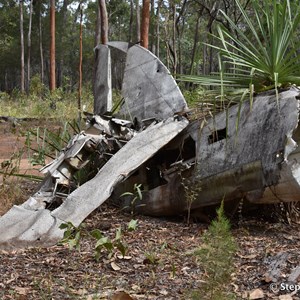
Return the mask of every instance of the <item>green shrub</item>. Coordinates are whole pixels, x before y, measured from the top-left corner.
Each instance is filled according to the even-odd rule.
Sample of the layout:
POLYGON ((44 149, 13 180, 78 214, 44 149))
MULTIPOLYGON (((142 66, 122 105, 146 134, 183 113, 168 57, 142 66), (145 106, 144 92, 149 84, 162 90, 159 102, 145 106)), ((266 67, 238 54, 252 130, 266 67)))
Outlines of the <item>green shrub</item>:
POLYGON ((202 268, 207 278, 200 288, 200 289, 192 293, 192 299, 226 300, 235 299, 235 296, 228 291, 228 287, 231 281, 231 274, 233 270, 233 259, 237 249, 236 243, 231 233, 229 220, 224 216, 224 205, 222 201, 221 207, 217 210, 217 217, 211 224, 203 236, 203 243, 201 247, 194 252, 201 268, 202 268))

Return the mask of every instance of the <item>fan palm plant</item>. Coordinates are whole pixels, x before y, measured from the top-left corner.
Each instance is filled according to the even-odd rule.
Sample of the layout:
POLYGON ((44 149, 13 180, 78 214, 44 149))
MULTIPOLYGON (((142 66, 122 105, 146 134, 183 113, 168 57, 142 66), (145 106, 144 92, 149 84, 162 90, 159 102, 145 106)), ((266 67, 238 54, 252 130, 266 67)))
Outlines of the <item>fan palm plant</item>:
POLYGON ((258 92, 274 88, 278 93, 278 89, 286 87, 292 84, 300 85, 300 61, 299 42, 296 37, 296 33, 300 22, 299 4, 294 4, 287 0, 280 1, 276 0, 263 1, 255 0, 251 1, 253 8, 253 15, 248 14, 241 4, 240 0, 235 0, 243 20, 243 23, 236 24, 224 11, 220 11, 230 26, 230 30, 222 25, 218 25, 217 30, 218 34, 213 37, 219 41, 219 46, 213 45, 208 45, 218 51, 220 72, 209 76, 181 76, 180 80, 196 83, 207 86, 216 86, 221 88, 221 94, 233 91, 241 91, 244 95, 248 93, 258 92))

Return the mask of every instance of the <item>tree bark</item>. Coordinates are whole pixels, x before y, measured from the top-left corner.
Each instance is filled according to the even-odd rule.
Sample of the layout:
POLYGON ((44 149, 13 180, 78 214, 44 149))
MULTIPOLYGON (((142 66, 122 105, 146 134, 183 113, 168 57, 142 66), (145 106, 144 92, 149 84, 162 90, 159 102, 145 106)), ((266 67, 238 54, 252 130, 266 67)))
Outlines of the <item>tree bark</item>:
POLYGON ((40 70, 41 74, 40 75, 41 82, 43 85, 44 81, 44 62, 43 49, 43 45, 42 40, 43 42, 42 35, 42 21, 41 10, 41 6, 40 4, 39 15, 39 42, 40 60, 40 70))
POLYGON ((211 65, 212 61, 212 52, 207 53, 207 45, 204 43, 207 43, 208 37, 212 32, 212 28, 213 22, 214 22, 218 11, 218 7, 219 5, 218 1, 215 1, 213 4, 212 8, 209 11, 209 19, 206 27, 206 31, 204 39, 203 48, 203 75, 205 75, 209 74, 212 67, 211 65), (206 60, 210 59, 209 60, 209 61, 206 60))
POLYGON ((50 86, 50 91, 54 91, 56 87, 55 66, 55 0, 51 0, 50 3, 50 39, 51 37, 50 44, 50 86))
POLYGON ((174 0, 173 0, 172 7, 172 14, 173 19, 172 30, 172 39, 173 57, 173 73, 176 74, 177 68, 177 58, 176 35, 176 4, 174 0))
POLYGON ((141 46, 142 46, 147 49, 148 49, 149 41, 149 32, 150 14, 150 0, 143 0, 142 16, 141 33, 141 46))
POLYGON ((154 0, 151 0, 150 18, 150 26, 149 30, 150 40, 150 49, 152 53, 155 53, 155 21, 154 4, 154 0))
POLYGON ((196 55, 198 42, 199 40, 199 29, 200 19, 202 14, 204 10, 203 6, 198 13, 198 17, 197 18, 195 30, 194 41, 192 53, 191 64, 190 63, 190 68, 189 72, 191 76, 193 73, 193 69, 196 55))
POLYGON ((31 39, 32 23, 33 5, 33 0, 31 0, 30 2, 30 6, 29 23, 28 38, 28 42, 27 49, 28 47, 27 60, 27 92, 28 94, 30 90, 30 86, 31 68, 30 62, 31 60, 31 39))
POLYGON ((156 18, 156 55, 159 59, 160 51, 160 9, 162 2, 162 0, 159 0, 157 5, 156 18))
MULTIPOLYGON (((184 16, 185 14, 188 1, 186 0, 184 0, 178 15, 176 18, 175 27, 176 25, 176 31, 178 39, 177 38, 178 46, 178 61, 177 65, 179 65, 179 73, 182 74, 184 73, 183 69, 182 58, 182 44, 181 42, 183 33, 184 33, 185 24, 185 20, 184 16), (182 24, 181 26, 179 25, 182 24)), ((178 67, 177 70, 178 72, 178 67)))
POLYGON ((130 20, 129 25, 128 38, 128 42, 131 43, 132 41, 133 26, 134 10, 134 5, 133 0, 130 0, 130 20))
MULTIPOLYGON (((61 46, 61 49, 59 53, 58 54, 57 76, 57 87, 58 87, 62 86, 63 82, 64 70, 65 47, 63 46, 61 46)), ((60 33, 58 37, 59 39, 58 43, 61 45, 64 44, 63 43, 63 39, 65 35, 65 31, 66 32, 64 24, 68 23, 67 22, 67 7, 69 4, 69 0, 64 0, 63 2, 63 6, 61 10, 62 20, 62 25, 60 29, 60 33)))
POLYGON ((140 11, 139 0, 136 0, 136 42, 140 42, 141 38, 141 33, 140 16, 140 11))
POLYGON ((107 44, 108 42, 108 19, 106 5, 105 0, 98 0, 99 2, 100 11, 101 19, 101 43, 103 44, 107 44))
POLYGON ((95 28, 95 32, 94 47, 96 47, 99 43, 100 45, 101 39, 101 16, 100 9, 100 5, 98 2, 97 11, 97 15, 95 28))
POLYGON ((82 6, 80 8, 80 24, 79 43, 79 75, 78 94, 78 100, 77 104, 78 112, 78 121, 80 124, 81 116, 81 106, 82 88, 82 26, 83 13, 82 6))
POLYGON ((25 89, 25 73, 24 54, 24 40, 23 19, 23 0, 21 0, 19 1, 20 17, 20 33, 21 51, 21 77, 20 88, 22 93, 24 93, 25 89))

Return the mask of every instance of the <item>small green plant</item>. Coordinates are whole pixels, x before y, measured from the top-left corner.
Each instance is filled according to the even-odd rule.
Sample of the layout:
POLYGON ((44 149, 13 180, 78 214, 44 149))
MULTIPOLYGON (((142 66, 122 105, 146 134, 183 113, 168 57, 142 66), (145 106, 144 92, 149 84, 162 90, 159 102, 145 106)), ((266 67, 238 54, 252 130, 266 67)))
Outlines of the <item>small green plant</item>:
POLYGON ((80 251, 80 241, 83 234, 83 229, 85 228, 85 224, 83 223, 82 223, 77 227, 72 224, 72 222, 68 222, 66 223, 62 223, 59 227, 60 229, 65 230, 64 233, 63 239, 62 239, 61 243, 67 243, 69 247, 70 251, 71 250, 74 248, 79 251, 80 251))
POLYGON ((139 220, 136 220, 132 219, 128 224, 127 228, 129 232, 130 231, 135 231, 137 229, 138 221, 139 220))
POLYGON ((188 226, 190 223, 191 213, 191 209, 192 205, 194 202, 198 197, 201 190, 201 184, 199 179, 197 175, 192 176, 188 178, 183 177, 181 172, 180 174, 181 179, 181 183, 184 189, 185 199, 187 207, 187 222, 188 226))
MULTIPOLYGON (((83 235, 89 235, 96 239, 95 250, 94 258, 98 261, 100 258, 103 251, 106 251, 108 254, 108 258, 111 258, 118 250, 124 258, 128 250, 128 247, 124 240, 124 235, 120 227, 116 229, 115 237, 112 239, 109 237, 104 235, 99 229, 95 229, 88 233, 86 233, 85 226, 83 223, 78 227, 74 226, 71 222, 67 222, 60 225, 60 229, 64 230, 63 238, 61 241, 62 244, 68 244, 70 251, 74 248, 80 252, 80 242, 83 235)), ((137 220, 131 220, 127 225, 126 231, 131 231, 136 230, 137 226, 137 220)))
POLYGON ((8 177, 13 176, 13 175, 18 173, 20 168, 20 163, 23 153, 23 151, 18 151, 20 152, 14 152, 9 159, 2 161, 0 167, 0 174, 4 175, 3 176, 3 182, 5 182, 6 181, 8 177))
POLYGON ((157 255, 154 251, 149 251, 144 253, 146 260, 145 258, 145 262, 147 262, 149 264, 154 265, 158 264, 159 260, 158 256, 157 255))
POLYGON ((94 256, 97 261, 98 261, 101 256, 102 252, 102 250, 106 250, 108 253, 108 258, 111 258, 115 252, 116 249, 120 251, 123 257, 125 256, 128 249, 127 245, 126 244, 122 239, 122 231, 119 227, 116 231, 115 236, 112 240, 108 237, 103 235, 99 229, 97 229, 93 230, 90 234, 96 239, 95 252, 94 256))
MULTIPOLYGON (((123 235, 122 230, 119 226, 116 231, 115 236, 112 240, 108 237, 103 235, 102 233, 99 229, 95 229, 91 231, 90 235, 96 239, 95 252, 94 256, 97 261, 98 261, 101 256, 102 252, 102 250, 104 250, 108 252, 108 257, 111 258, 115 252, 116 250, 120 252, 123 257, 125 256, 128 250, 128 246, 125 242, 123 238, 123 235)), ((127 231, 131 231, 136 230, 137 226, 137 220, 132 220, 128 223, 127 227, 127 231)))
POLYGON ((228 291, 228 286, 231 280, 231 274, 233 270, 233 259, 237 250, 237 246, 230 230, 230 223, 224 213, 224 204, 222 200, 221 205, 217 211, 217 217, 211 224, 203 236, 203 243, 200 248, 194 252, 198 262, 207 278, 199 290, 193 292, 192 299, 226 300, 235 299, 235 296, 228 291))
POLYGON ((129 206, 124 207, 124 209, 125 209, 129 208, 131 212, 132 215, 135 215, 135 211, 137 204, 137 202, 142 200, 143 196, 142 195, 142 184, 139 184, 135 183, 133 188, 133 192, 126 192, 120 195, 122 196, 119 197, 130 196, 131 198, 129 206))

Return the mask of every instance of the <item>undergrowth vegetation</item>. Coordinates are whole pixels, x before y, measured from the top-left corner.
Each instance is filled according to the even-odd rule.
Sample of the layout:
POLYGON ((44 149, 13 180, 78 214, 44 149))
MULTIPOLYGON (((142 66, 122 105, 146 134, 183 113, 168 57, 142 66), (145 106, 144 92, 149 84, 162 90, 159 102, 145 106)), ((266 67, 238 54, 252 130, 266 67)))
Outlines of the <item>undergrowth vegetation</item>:
POLYGON ((61 242, 67 244, 70 250, 74 248, 78 251, 80 251, 80 244, 82 237, 87 236, 93 237, 96 241, 94 248, 95 250, 94 254, 94 258, 97 262, 102 257, 106 255, 110 259, 115 254, 119 252, 121 253, 122 257, 125 257, 129 247, 124 239, 127 232, 134 231, 136 230, 138 221, 133 219, 127 224, 126 228, 117 227, 114 238, 104 234, 101 230, 96 228, 91 231, 86 230, 84 222, 77 227, 70 222, 61 224, 60 229, 64 230, 64 236, 61 242))
MULTIPOLYGON (((45 86, 40 83, 38 78, 34 77, 32 80, 31 86, 29 94, 23 94, 17 89, 13 90, 10 94, 3 92, 0 93, 0 115, 21 118, 29 117, 34 118, 51 118, 69 120, 76 118, 78 114, 77 104, 78 92, 77 90, 71 91, 66 91, 64 87, 58 88, 55 91, 51 92, 45 86)), ((91 84, 83 86, 81 99, 83 110, 90 112, 93 112, 93 97, 91 84)))
POLYGON ((237 249, 237 245, 231 232, 230 227, 230 223, 224 213, 224 202, 222 201, 221 205, 217 211, 217 217, 211 224, 202 237, 203 243, 194 253, 201 269, 205 275, 205 279, 199 290, 192 292, 192 299, 224 300, 236 299, 234 295, 228 290, 231 280, 231 275, 234 269, 233 260, 237 249))

